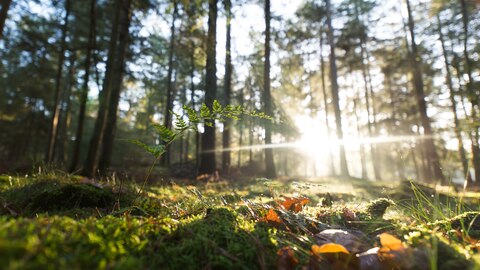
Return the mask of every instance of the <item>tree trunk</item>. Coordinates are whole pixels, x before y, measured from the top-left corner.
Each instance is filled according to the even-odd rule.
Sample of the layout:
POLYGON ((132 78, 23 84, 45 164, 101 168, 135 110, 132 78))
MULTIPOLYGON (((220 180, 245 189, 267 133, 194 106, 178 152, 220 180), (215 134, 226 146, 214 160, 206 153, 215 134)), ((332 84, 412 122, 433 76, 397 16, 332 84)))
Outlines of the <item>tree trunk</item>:
MULTIPOLYGON (((463 29, 464 33, 463 46, 463 50, 466 72, 467 70, 468 81, 466 84, 468 98, 471 103, 471 119, 473 123, 478 123, 477 115, 479 106, 480 98, 480 89, 475 89, 473 86, 474 80, 472 74, 472 65, 468 50, 468 16, 467 4, 465 0, 460 0, 461 7, 462 13, 463 29)), ((475 185, 480 188, 480 151, 479 138, 480 140, 479 128, 476 126, 472 126, 473 132, 471 145, 473 157, 473 166, 475 173, 475 185)))
POLYGON ((59 122, 59 118, 61 106, 60 98, 61 96, 61 81, 65 56, 66 46, 66 39, 68 28, 68 21, 70 14, 70 0, 66 0, 65 5, 65 13, 64 22, 62 28, 61 38, 61 42, 58 61, 57 66, 57 71, 55 81, 55 87, 54 102, 53 113, 50 125, 47 148, 45 159, 46 163, 52 162, 54 157, 56 144, 58 136, 59 122))
POLYGON ((119 25, 120 24, 118 43, 118 51, 116 54, 116 62, 114 66, 114 80, 112 84, 111 96, 108 107, 106 126, 102 144, 103 146, 100 156, 98 168, 104 174, 110 166, 116 130, 117 114, 121 91, 122 89, 125 70, 126 55, 129 47, 129 30, 131 18, 131 0, 123 0, 122 2, 119 25))
MULTIPOLYGON (((216 97, 217 80, 216 75, 216 32, 217 10, 217 0, 209 0, 208 32, 207 43, 207 53, 206 74, 205 97, 205 104, 210 108, 211 108, 216 97)), ((215 124, 213 121, 212 126, 204 125, 204 133, 202 137, 202 148, 199 173, 213 174, 216 170, 215 151, 215 124)))
MULTIPOLYGON (((172 127, 172 116, 171 112, 173 109, 174 96, 173 81, 172 83, 174 67, 175 37, 175 24, 177 16, 178 10, 178 4, 176 0, 172 3, 174 4, 174 8, 172 16, 172 20, 171 24, 170 31, 171 32, 170 37, 168 61, 167 84, 166 106, 165 111, 164 126, 171 130, 172 127)), ((170 151, 167 151, 163 157, 162 164, 169 165, 171 156, 170 151)))
MULTIPOLYGON (((244 125, 244 121, 240 121, 239 124, 239 138, 238 145, 239 149, 238 151, 237 168, 240 169, 241 165, 242 150, 241 148, 243 145, 243 140, 244 134, 243 130, 244 125)), ((244 105, 244 87, 240 89, 239 100, 239 104, 243 109, 244 105)))
POLYGON ((339 146, 339 151, 341 174, 342 177, 349 177, 349 174, 344 145, 343 142, 343 135, 341 113, 339 103, 339 88, 337 80, 337 71, 335 49, 335 45, 334 36, 331 17, 331 13, 330 0, 325 0, 326 5, 327 15, 326 21, 328 29, 327 34, 330 47, 330 71, 331 87, 334 110, 336 121, 337 136, 339 141, 341 142, 339 146))
POLYGON ((2 39, 3 35, 3 31, 5 23, 12 0, 1 0, 0 20, 0 40, 2 39))
MULTIPOLYGON (((367 121, 368 132, 368 136, 372 139, 374 135, 373 128, 371 118, 372 118, 370 102, 369 83, 367 73, 367 66, 365 63, 365 58, 369 56, 366 52, 366 38, 361 34, 360 42, 361 70, 363 79, 364 87, 364 92, 366 104, 366 108, 368 123, 367 121)), ((378 161, 376 155, 376 149, 373 143, 370 146, 370 151, 372 163, 374 174, 374 178, 377 180, 381 180, 381 176, 380 171, 378 167, 378 161)), ((360 23, 360 18, 358 2, 355 0, 355 18, 358 23, 360 23)))
MULTIPOLYGON (((325 65, 323 55, 323 32, 321 29, 320 34, 320 63, 321 79, 321 83, 323 99, 325 114, 325 122, 327 130, 327 138, 330 143, 331 137, 331 128, 329 118, 329 113, 327 96, 325 78, 325 65)), ((334 159, 332 151, 331 143, 328 144, 329 161, 330 171, 330 175, 334 175, 336 174, 333 160, 334 159)))
MULTIPOLYGON (((273 116, 273 110, 270 83, 270 23, 271 19, 270 8, 270 0, 265 0, 265 53, 264 76, 264 91, 263 96, 266 115, 273 116)), ((266 144, 265 153, 266 177, 271 178, 275 178, 276 174, 274 161, 273 154, 273 150, 271 146, 272 142, 271 135, 272 137, 272 121, 266 119, 264 120, 265 128, 265 146, 266 144)))
MULTIPOLYGON (((191 105, 194 110, 196 105, 195 98, 195 89, 196 87, 194 82, 195 70, 195 44, 192 40, 191 43, 191 53, 190 57, 191 67, 190 73, 191 91, 191 105)), ((198 168, 200 155, 199 156, 200 140, 200 134, 197 129, 196 131, 195 129, 195 138, 194 136, 195 144, 195 150, 194 154, 195 160, 195 168, 198 168)))
MULTIPOLYGON (((464 175, 467 180, 471 180, 471 177, 468 177, 469 172, 468 171, 468 161, 467 159, 462 136, 461 131, 460 123, 457 112, 457 105, 455 99, 455 92, 453 87, 452 78, 450 70, 450 65, 447 54, 444 41, 444 36, 442 30, 442 23, 439 15, 437 12, 436 16, 438 27, 439 38, 441 43, 442 49, 442 53, 444 61, 446 73, 446 82, 449 90, 449 94, 451 103, 451 107, 454 118, 455 129, 454 129, 458 142, 459 153, 464 175)), ((466 186, 470 186, 472 183, 469 181, 466 186)))
POLYGON ((428 165, 432 169, 426 171, 426 177, 428 181, 435 180, 439 180, 443 182, 444 178, 439 158, 433 140, 433 133, 431 127, 431 121, 427 114, 427 105, 425 99, 424 86, 422 76, 421 66, 422 64, 415 39, 414 28, 414 23, 409 0, 406 0, 408 16, 408 24, 411 40, 411 51, 410 58, 412 70, 413 84, 418 107, 420 114, 420 119, 424 132, 424 143, 425 153, 428 165))
POLYGON ((71 161, 70 168, 69 172, 74 172, 76 168, 80 155, 81 146, 83 134, 84 123, 86 111, 86 107, 88 96, 89 89, 88 85, 90 76, 91 63, 92 57, 92 52, 95 48, 96 42, 96 0, 90 0, 90 19, 89 26, 88 43, 86 49, 86 53, 84 65, 84 75, 82 88, 80 96, 80 106, 79 110, 77 128, 75 138, 74 148, 71 161))
POLYGON ((95 166, 97 157, 98 149, 103 138, 106 125, 108 105, 111 95, 113 79, 114 79, 114 69, 117 50, 117 42, 119 34, 119 27, 120 15, 122 7, 122 1, 115 1, 114 16, 111 33, 106 67, 102 90, 99 95, 99 107, 96 121, 90 143, 82 174, 88 177, 92 177, 95 172, 95 166))
POLYGON ((58 151, 61 155, 57 157, 58 161, 63 165, 61 166, 66 166, 68 159, 68 133, 70 128, 71 120, 71 95, 73 87, 75 84, 75 73, 76 55, 74 51, 70 57, 70 61, 68 75, 66 83, 66 90, 62 98, 64 106, 60 117, 61 121, 61 128, 60 126, 61 135, 60 139, 61 143, 58 148, 58 151))
MULTIPOLYGON (((230 0, 225 0, 226 22, 226 45, 225 68, 225 76, 224 80, 225 94, 225 105, 230 105, 231 101, 232 75, 233 67, 232 68, 231 47, 231 23, 232 19, 231 2, 230 0)), ((222 171, 227 174, 231 173, 230 172, 231 162, 231 151, 229 150, 230 146, 231 129, 232 123, 231 119, 227 119, 224 123, 224 129, 222 135, 222 145, 223 149, 222 156, 222 171)))

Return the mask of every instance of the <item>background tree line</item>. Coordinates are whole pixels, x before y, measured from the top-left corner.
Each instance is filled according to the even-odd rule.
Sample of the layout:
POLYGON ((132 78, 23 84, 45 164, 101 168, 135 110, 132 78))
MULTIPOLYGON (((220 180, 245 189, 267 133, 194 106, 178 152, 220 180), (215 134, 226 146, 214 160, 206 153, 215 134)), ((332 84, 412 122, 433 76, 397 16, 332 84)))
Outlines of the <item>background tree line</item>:
POLYGON ((174 116, 171 112, 179 112, 184 104, 199 110, 202 103, 211 106, 214 100, 264 112, 273 117, 273 121, 251 118, 236 122, 217 122, 213 127, 199 126, 199 132, 190 132, 170 146, 161 166, 173 173, 213 173, 218 170, 225 174, 248 173, 273 177, 280 175, 330 175, 353 176, 377 180, 407 178, 447 183, 452 179, 466 179, 468 185, 478 185, 480 177, 479 112, 480 98, 479 47, 480 19, 475 1, 460 0, 448 1, 305 0, 292 3, 288 1, 211 0, 207 1, 163 0, 92 0, 84 1, 62 0, 41 1, 29 0, 2 0, 0 15, 0 158, 2 171, 27 168, 33 164, 52 164, 89 177, 115 170, 134 170, 149 163, 148 157, 126 141, 131 137, 157 144, 162 143, 154 134, 151 123, 158 122, 171 129, 174 116), (308 151, 293 142, 311 143, 308 151), (319 142, 304 139, 313 133, 319 142))

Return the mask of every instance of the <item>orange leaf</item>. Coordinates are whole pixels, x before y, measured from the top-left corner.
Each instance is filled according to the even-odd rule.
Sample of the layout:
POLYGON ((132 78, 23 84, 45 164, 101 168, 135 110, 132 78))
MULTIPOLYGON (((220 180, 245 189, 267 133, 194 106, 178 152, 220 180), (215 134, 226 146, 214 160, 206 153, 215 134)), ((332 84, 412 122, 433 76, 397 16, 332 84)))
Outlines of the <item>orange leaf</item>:
POLYGON ((383 248, 386 248, 392 250, 397 250, 397 251, 405 249, 401 241, 397 238, 387 233, 383 233, 378 237, 380 238, 380 242, 383 248))
POLYGON ((318 255, 324 254, 327 253, 341 253, 350 254, 348 250, 343 246, 339 244, 332 243, 328 243, 320 246, 316 245, 314 245, 312 246, 312 250, 313 254, 318 255))
POLYGON ((274 209, 269 209, 269 210, 264 218, 261 219, 261 221, 265 221, 266 222, 271 223, 276 226, 278 226, 282 223, 281 219, 277 213, 276 213, 274 209))
POLYGON ((278 255, 277 262, 277 270, 288 270, 295 269, 295 267, 298 263, 298 261, 296 257, 295 256, 293 249, 290 247, 283 247, 282 249, 278 250, 277 255, 278 255))
POLYGON ((303 208, 309 201, 309 199, 307 198, 301 198, 285 197, 285 199, 284 201, 280 203, 280 205, 283 209, 295 212, 300 212, 303 208))

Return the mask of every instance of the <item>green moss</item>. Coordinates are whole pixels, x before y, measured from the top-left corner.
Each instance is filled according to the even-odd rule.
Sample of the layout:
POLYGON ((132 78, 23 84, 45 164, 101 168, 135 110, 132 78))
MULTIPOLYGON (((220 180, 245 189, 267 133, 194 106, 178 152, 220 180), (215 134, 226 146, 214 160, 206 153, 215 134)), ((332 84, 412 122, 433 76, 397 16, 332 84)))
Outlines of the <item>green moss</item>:
POLYGON ((382 218, 386 211, 389 206, 395 205, 395 204, 392 200, 384 198, 379 198, 381 199, 374 200, 367 204, 366 208, 366 212, 372 216, 374 218, 382 218))

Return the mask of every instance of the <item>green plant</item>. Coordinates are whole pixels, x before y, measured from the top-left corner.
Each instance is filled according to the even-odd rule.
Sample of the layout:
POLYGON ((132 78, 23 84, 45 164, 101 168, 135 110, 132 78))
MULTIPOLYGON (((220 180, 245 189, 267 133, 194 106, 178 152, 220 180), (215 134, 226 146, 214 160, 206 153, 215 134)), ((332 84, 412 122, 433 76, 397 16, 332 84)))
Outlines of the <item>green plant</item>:
POLYGON ((230 105, 222 106, 216 99, 210 109, 204 102, 198 112, 194 108, 184 105, 182 114, 171 112, 175 118, 172 130, 163 125, 154 123, 152 126, 155 130, 163 143, 162 144, 150 145, 135 139, 129 140, 132 143, 142 148, 147 152, 154 156, 155 159, 150 167, 133 203, 134 206, 137 199, 143 190, 151 174, 153 169, 158 161, 166 152, 167 147, 189 130, 197 130, 199 124, 203 124, 207 126, 213 126, 216 121, 224 122, 227 118, 235 120, 239 120, 240 116, 244 115, 271 120, 273 119, 264 113, 251 110, 247 110, 240 105, 236 106, 230 105))

